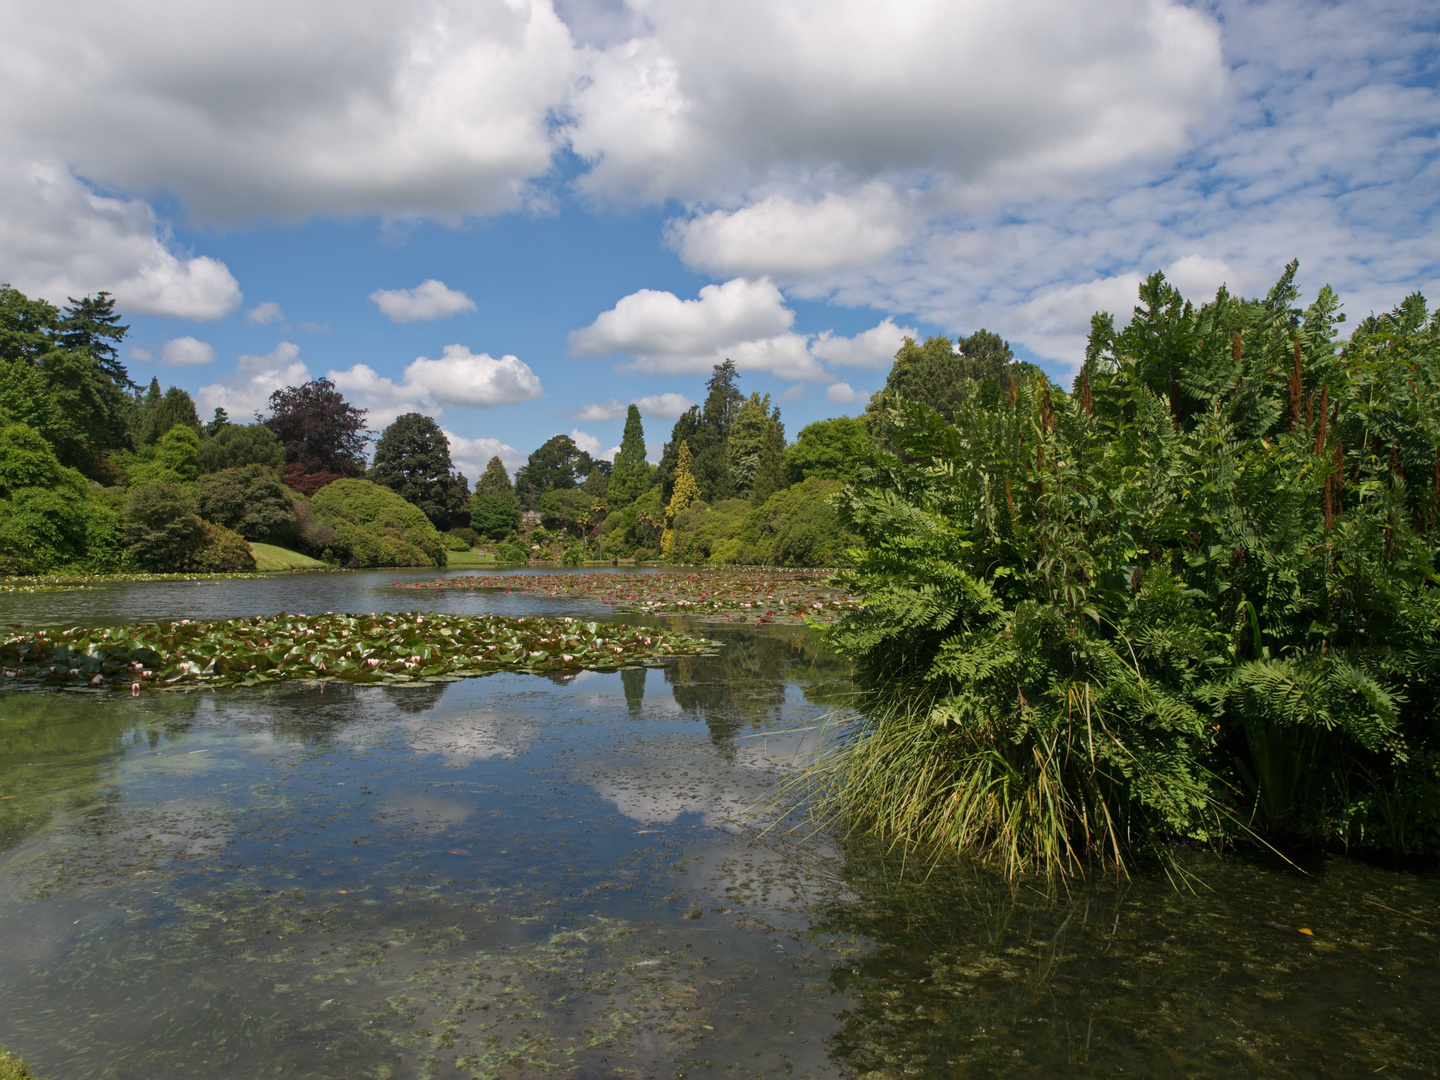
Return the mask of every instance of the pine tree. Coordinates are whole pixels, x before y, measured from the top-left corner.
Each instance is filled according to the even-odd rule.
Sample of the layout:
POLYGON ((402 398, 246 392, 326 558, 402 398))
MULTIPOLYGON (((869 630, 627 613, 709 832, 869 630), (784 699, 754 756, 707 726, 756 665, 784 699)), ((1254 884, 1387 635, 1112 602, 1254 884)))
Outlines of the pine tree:
POLYGON ((780 422, 778 407, 767 422, 753 482, 752 503, 759 507, 774 494, 786 487, 785 442, 783 426, 780 422))
POLYGON ((508 473, 499 457, 494 455, 490 460, 483 474, 477 482, 475 489, 476 496, 482 494, 500 496, 515 502, 515 492, 508 473))
POLYGON ((674 489, 665 511, 665 526, 661 542, 662 558, 669 559, 674 542, 674 524, 679 515, 699 499, 700 493, 691 469, 692 459, 688 443, 683 441, 678 450, 674 489))
POLYGON ((646 451, 642 421, 638 408, 633 404, 629 406, 621 447, 615 458, 607 493, 608 504, 614 508, 620 508, 634 502, 650 486, 653 470, 646 460, 646 451))
POLYGON ((58 324, 57 342, 64 348, 84 353, 92 358, 101 372, 119 388, 128 390, 136 388, 118 354, 118 346, 128 332, 129 326, 120 324, 120 315, 114 311, 114 298, 106 291, 77 300, 71 297, 58 324))

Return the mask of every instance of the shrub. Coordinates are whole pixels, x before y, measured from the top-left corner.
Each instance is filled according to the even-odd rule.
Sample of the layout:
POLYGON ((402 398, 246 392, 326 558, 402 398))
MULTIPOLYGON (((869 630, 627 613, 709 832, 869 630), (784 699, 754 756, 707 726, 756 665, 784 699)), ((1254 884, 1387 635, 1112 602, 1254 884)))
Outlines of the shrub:
MULTIPOLYGON (((296 537, 300 550, 312 553, 318 557, 323 553, 330 549, 335 540, 335 530, 330 526, 317 521, 314 516, 313 509, 308 499, 301 497, 293 501, 292 506, 296 519, 296 537)), ((330 558, 334 558, 333 551, 330 558)))
POLYGON ((589 519, 598 501, 593 496, 578 488, 548 490, 540 497, 538 507, 543 525, 547 528, 559 532, 578 532, 582 527, 582 522, 589 519))
POLYGON ((343 478, 341 474, 325 471, 306 474, 298 463, 292 462, 285 466, 284 481, 287 486, 305 496, 312 496, 327 485, 343 478))
POLYGON ((243 536, 223 526, 207 521, 202 521, 203 540, 200 547, 190 558, 184 569, 201 572, 214 573, 255 572, 256 564, 250 545, 243 536))
POLYGON ((842 513, 864 539, 852 583, 867 601, 832 634, 872 696, 873 716, 839 748, 828 776, 834 798, 856 823, 904 839, 981 852, 1014 871, 1035 867, 1070 873, 1091 858, 1125 864, 1137 844, 1228 838, 1385 847, 1397 852, 1440 851, 1435 809, 1440 602, 1432 553, 1440 546, 1440 498, 1432 484, 1440 451, 1440 327, 1417 295, 1386 316, 1364 320, 1346 345, 1336 339, 1337 300, 1327 288, 1303 315, 1294 310, 1293 266, 1265 299, 1246 301, 1221 293, 1198 309, 1156 274, 1141 287, 1141 302, 1123 333, 1098 315, 1073 397, 1036 375, 982 379, 957 407, 953 426, 923 405, 892 400, 886 416, 896 453, 882 457, 874 482, 848 495, 842 513))
POLYGON ((48 441, 35 429, 20 423, 9 423, 0 428, 0 496, 7 496, 19 488, 54 488, 62 482, 63 468, 48 441))
POLYGON ((276 470, 284 465, 284 450, 277 437, 262 423, 241 425, 228 424, 220 428, 214 436, 202 440, 198 449, 198 462, 201 473, 211 473, 253 465, 267 466, 276 470))
POLYGON ((153 482, 140 485, 131 491, 125 505, 122 534, 130 558, 142 569, 159 572, 177 572, 186 569, 191 558, 205 543, 206 533, 194 502, 179 485, 153 482))
POLYGON ((446 565, 446 551, 439 533, 423 512, 390 490, 366 480, 344 479, 329 483, 312 497, 311 506, 316 520, 333 528, 336 534, 330 547, 345 564, 356 567, 446 565))
POLYGON ((289 546, 295 542, 298 528, 293 496, 279 480, 275 468, 259 464, 221 470, 201 477, 197 485, 198 509, 201 516, 238 533, 248 540, 289 546))
POLYGON ((529 551, 525 545, 517 542, 512 542, 500 545, 498 552, 498 557, 501 562, 523 563, 528 561, 529 551))
POLYGON ((460 541, 466 546, 462 548, 452 548, 452 550, 468 550, 478 546, 484 538, 472 528, 460 526, 450 529, 447 535, 460 541))
POLYGON ((480 536, 495 540, 501 539, 513 533, 520 522, 520 511, 515 501, 502 495, 478 493, 473 497, 470 518, 471 526, 480 536))
POLYGON ((460 552, 469 551, 471 547, 470 543, 466 537, 460 535, 456 535, 453 531, 448 531, 440 537, 447 551, 460 552))

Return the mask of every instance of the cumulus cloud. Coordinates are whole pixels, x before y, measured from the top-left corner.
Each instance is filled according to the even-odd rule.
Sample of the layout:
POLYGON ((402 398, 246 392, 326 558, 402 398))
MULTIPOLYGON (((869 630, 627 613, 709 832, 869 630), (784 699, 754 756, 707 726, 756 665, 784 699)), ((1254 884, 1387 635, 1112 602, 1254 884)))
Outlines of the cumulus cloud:
POLYGON ((850 384, 843 382, 833 384, 827 388, 825 396, 827 401, 832 404, 848 404, 863 403, 868 400, 869 395, 855 390, 850 384))
POLYGON ((570 433, 570 437, 578 448, 593 457, 599 453, 601 444, 598 438, 576 427, 570 433))
POLYGON ((279 303, 272 301, 267 301, 258 305, 246 313, 246 321, 255 325, 266 326, 279 322, 283 322, 285 317, 279 303))
POLYGON ((1188 130, 1219 100, 1225 85, 1216 21, 1206 13, 1163 0, 923 4, 884 14, 862 0, 838 0, 825 4, 743 0, 716 6, 695 0, 650 0, 642 8, 650 33, 595 52, 587 81, 574 97, 572 145, 595 166, 580 180, 586 190, 610 199, 712 198, 773 177, 799 177, 822 184, 832 178, 931 175, 975 185, 1047 189, 1105 169, 1173 153, 1185 146, 1188 130))
POLYGON ((498 456, 511 474, 527 461, 527 455, 501 440, 491 437, 468 438, 446 429, 442 429, 450 443, 451 459, 456 468, 470 480, 472 486, 483 473, 491 458, 498 456))
POLYGON ((494 358, 485 353, 472 354, 466 346, 454 344, 445 346, 442 358, 435 360, 419 357, 404 370, 407 383, 423 388, 438 403, 480 407, 526 401, 544 396, 539 378, 529 366, 512 354, 494 358))
POLYGON ((215 360, 215 352, 212 346, 191 336, 183 336, 169 341, 162 347, 159 362, 167 366, 202 366, 215 360))
POLYGON ((317 0, 299 7, 279 0, 222 1, 198 7, 150 3, 120 7, 85 1, 58 7, 35 0, 18 0, 10 6, 0 90, 26 108, 12 110, 2 126, 13 142, 43 146, 84 174, 133 191, 171 190, 194 219, 233 221, 263 216, 296 220, 315 214, 453 217, 514 209, 526 203, 532 178, 547 172, 559 138, 551 119, 578 75, 581 56, 549 0, 478 0, 463 4, 437 0, 317 0), (77 63, 76 56, 104 57, 103 62, 77 63))
POLYGON ((576 418, 583 421, 609 421, 627 414, 627 406, 612 397, 602 402, 580 406, 575 411, 576 418))
POLYGON ((405 368, 400 382, 381 375, 367 364, 356 364, 347 369, 327 371, 327 377, 359 406, 368 410, 371 427, 382 427, 401 414, 414 411, 440 415, 445 405, 480 407, 518 403, 543 396, 540 381, 532 369, 512 354, 497 359, 485 354, 473 354, 464 345, 448 345, 440 359, 418 358, 405 368))
POLYGON ((659 419, 676 419, 696 403, 682 394, 675 391, 638 398, 633 401, 643 416, 659 419))
POLYGON ((310 380, 309 368, 299 359, 299 346, 282 341, 271 353, 263 355, 242 355, 237 362, 235 375, 201 387, 196 395, 201 413, 209 413, 218 407, 223 408, 234 419, 265 412, 270 394, 287 386, 299 385, 310 380))
POLYGON ((476 304, 462 291, 450 289, 437 279, 429 279, 413 289, 377 290, 368 298, 376 304, 384 315, 393 322, 433 321, 476 310, 476 304))
POLYGON ((837 365, 877 369, 889 367, 905 337, 917 338, 920 334, 914 327, 898 327, 891 318, 886 318, 880 324, 853 337, 836 336, 829 332, 822 332, 810 347, 811 352, 822 360, 837 365))
POLYGON ((913 226, 908 212, 888 186, 873 184, 852 195, 831 193, 809 202, 798 202, 788 195, 773 195, 735 210, 713 210, 690 219, 672 221, 667 230, 670 243, 689 266, 719 274, 738 274, 756 277, 768 275, 785 280, 872 264, 905 244, 913 226))
MULTIPOLYGON (((54 160, 28 160, 0 152, 0 276, 22 292, 63 305, 67 299, 106 290, 113 294, 122 312, 214 320, 234 310, 242 300, 240 286, 224 264, 207 256, 192 256, 175 246, 169 231, 146 202, 98 194, 54 160)), ((0 151, 5 146, 0 130, 0 151)))

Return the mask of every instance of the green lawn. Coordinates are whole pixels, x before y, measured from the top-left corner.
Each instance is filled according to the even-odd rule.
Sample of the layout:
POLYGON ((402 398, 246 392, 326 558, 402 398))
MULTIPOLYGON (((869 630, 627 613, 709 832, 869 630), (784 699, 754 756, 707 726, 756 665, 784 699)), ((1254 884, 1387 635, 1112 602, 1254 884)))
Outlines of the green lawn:
POLYGON ((448 560, 446 565, 450 568, 464 568, 493 565, 495 561, 494 556, 488 552, 473 550, 465 551, 447 551, 448 560))
POLYGON ((270 572, 305 569, 326 569, 328 564, 297 552, 270 544, 251 542, 250 547, 256 561, 257 570, 261 572, 270 572))

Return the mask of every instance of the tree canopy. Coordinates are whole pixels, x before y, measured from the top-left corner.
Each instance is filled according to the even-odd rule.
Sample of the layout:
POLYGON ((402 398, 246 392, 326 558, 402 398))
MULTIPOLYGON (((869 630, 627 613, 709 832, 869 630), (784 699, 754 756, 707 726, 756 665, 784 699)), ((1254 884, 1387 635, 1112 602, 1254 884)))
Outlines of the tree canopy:
POLYGON ((348 403, 330 380, 322 378, 297 386, 286 387, 271 394, 269 400, 269 414, 261 421, 277 436, 285 451, 287 463, 297 463, 304 474, 330 472, 345 476, 359 476, 364 470, 367 435, 364 411, 348 403))
POLYGON ((400 416, 385 429, 377 442, 368 478, 390 489, 421 509, 437 528, 446 529, 466 523, 465 504, 469 496, 468 482, 453 467, 447 438, 433 419, 420 413, 411 412, 400 416))
POLYGON ((580 449, 568 435, 558 434, 548 440, 530 455, 526 464, 517 471, 515 478, 515 492, 521 506, 530 510, 538 509, 540 497, 549 490, 575 488, 588 476, 596 463, 587 452, 580 449))
POLYGON ((607 499, 612 508, 631 504, 650 486, 654 470, 648 463, 641 415, 637 406, 632 404, 628 407, 625 426, 619 452, 615 455, 607 493, 607 499))

